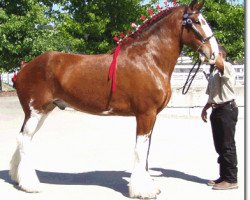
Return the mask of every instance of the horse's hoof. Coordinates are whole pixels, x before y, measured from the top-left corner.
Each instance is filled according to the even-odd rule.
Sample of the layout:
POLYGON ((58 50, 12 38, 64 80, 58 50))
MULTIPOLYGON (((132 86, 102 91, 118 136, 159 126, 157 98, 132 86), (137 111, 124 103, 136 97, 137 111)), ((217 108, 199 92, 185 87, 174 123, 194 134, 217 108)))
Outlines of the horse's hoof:
POLYGON ((31 187, 27 187, 19 185, 19 189, 25 192, 30 193, 40 193, 41 191, 40 187, 39 186, 31 187))
POLYGON ((130 187, 129 190, 129 194, 131 198, 146 199, 156 199, 159 194, 161 193, 160 189, 159 189, 154 186, 152 188, 152 184, 149 188, 148 185, 145 187, 130 187))
POLYGON ((24 181, 19 182, 18 186, 20 190, 21 190, 28 193, 37 193, 41 192, 40 183, 38 180, 38 179, 35 178, 33 181, 28 181, 22 182, 24 181))
POLYGON ((130 198, 140 199, 149 200, 153 199, 157 199, 157 195, 136 195, 134 196, 130 196, 130 198))
POLYGON ((141 170, 135 170, 131 175, 131 177, 129 187, 129 194, 131 198, 148 199, 156 199, 158 194, 162 193, 156 185, 154 181, 150 176, 150 175, 147 171, 141 170))

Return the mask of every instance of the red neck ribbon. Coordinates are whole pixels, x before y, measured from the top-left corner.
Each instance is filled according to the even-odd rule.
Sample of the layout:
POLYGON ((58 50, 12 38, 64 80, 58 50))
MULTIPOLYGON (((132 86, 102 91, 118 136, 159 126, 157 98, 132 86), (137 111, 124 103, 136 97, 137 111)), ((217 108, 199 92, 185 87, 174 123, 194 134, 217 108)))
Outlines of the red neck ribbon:
POLYGON ((112 82, 112 92, 115 92, 116 90, 116 74, 117 60, 120 50, 120 44, 119 42, 115 50, 113 55, 113 59, 109 69, 109 81, 111 78, 112 82))

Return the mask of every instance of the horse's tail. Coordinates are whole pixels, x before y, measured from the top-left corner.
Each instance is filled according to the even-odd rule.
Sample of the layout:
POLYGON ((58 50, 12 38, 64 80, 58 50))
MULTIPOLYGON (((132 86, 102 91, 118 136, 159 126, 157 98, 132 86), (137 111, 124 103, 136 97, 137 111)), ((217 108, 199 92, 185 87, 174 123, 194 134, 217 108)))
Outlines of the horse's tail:
MULTIPOLYGON (((11 80, 12 80, 13 84, 13 88, 16 88, 16 83, 18 71, 16 72, 15 70, 14 75, 11 80)), ((23 69, 27 64, 27 62, 23 61, 21 61, 20 64, 20 69, 23 69)))
POLYGON ((13 88, 17 88, 16 87, 17 73, 15 72, 14 71, 14 75, 11 80, 12 80, 13 86, 13 88))

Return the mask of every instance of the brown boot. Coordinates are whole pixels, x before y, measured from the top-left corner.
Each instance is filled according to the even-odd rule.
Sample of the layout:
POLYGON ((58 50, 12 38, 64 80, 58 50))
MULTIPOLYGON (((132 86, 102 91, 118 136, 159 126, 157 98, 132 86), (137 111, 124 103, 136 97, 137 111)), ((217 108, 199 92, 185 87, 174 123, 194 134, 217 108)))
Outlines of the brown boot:
POLYGON ((214 186, 214 185, 223 181, 221 177, 215 180, 209 180, 207 183, 208 186, 214 186))
POLYGON ((223 190, 236 189, 238 188, 238 184, 236 183, 230 183, 226 181, 222 181, 222 182, 215 184, 212 189, 217 190, 223 190))

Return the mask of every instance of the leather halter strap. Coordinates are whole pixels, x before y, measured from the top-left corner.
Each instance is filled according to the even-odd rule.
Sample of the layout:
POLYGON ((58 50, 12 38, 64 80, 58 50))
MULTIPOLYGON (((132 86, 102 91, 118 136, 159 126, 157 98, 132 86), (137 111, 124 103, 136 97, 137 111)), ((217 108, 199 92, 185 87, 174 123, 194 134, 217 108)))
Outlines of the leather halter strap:
POLYGON ((204 38, 200 32, 193 23, 191 19, 188 17, 194 14, 198 14, 201 12, 193 12, 189 13, 187 12, 188 8, 186 5, 183 17, 183 26, 186 26, 191 28, 198 37, 203 44, 210 40, 210 39, 215 36, 213 34, 210 36, 206 38, 204 38))

